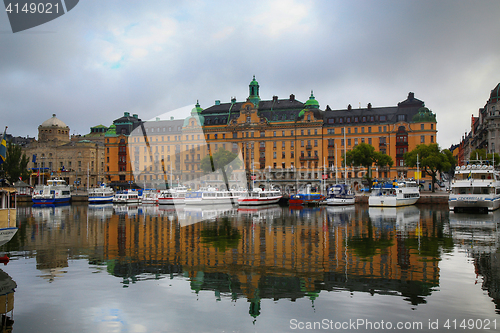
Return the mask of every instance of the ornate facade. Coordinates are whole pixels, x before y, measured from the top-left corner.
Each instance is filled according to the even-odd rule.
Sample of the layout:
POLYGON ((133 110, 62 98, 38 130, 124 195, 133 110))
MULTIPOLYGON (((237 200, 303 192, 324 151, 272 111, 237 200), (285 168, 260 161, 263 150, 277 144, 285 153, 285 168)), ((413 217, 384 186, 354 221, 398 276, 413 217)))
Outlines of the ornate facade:
MULTIPOLYGON (((229 186, 240 183, 243 176, 248 184, 253 178, 257 187, 269 182, 291 191, 306 184, 317 186, 325 185, 324 179, 331 184, 337 178, 348 178, 355 182, 360 181, 364 171, 358 166, 344 167, 341 162, 344 153, 362 142, 373 145, 376 150, 384 152, 391 156, 395 163, 393 169, 375 170, 375 176, 381 178, 392 178, 398 176, 415 176, 404 164, 403 154, 422 143, 436 143, 437 125, 435 114, 425 107, 424 102, 415 98, 413 93, 409 93, 408 98, 392 107, 372 107, 370 103, 367 108, 334 110, 328 106, 322 111, 312 91, 307 102, 300 102, 293 94, 283 100, 275 96, 270 100, 261 100, 259 93, 259 85, 254 76, 249 86, 249 96, 244 102, 237 102, 235 97, 225 104, 217 100, 214 105, 202 110, 198 102, 186 120, 160 120, 145 122, 135 129, 128 140, 123 136, 124 141, 128 142, 127 175, 124 179, 148 186, 159 187, 166 182, 172 183, 181 182, 195 189, 209 182, 222 183, 221 175, 216 172, 207 176, 200 166, 204 157, 223 149, 238 154, 242 167, 232 175, 229 186)), ((118 150, 109 154, 110 168, 117 169, 118 150)))

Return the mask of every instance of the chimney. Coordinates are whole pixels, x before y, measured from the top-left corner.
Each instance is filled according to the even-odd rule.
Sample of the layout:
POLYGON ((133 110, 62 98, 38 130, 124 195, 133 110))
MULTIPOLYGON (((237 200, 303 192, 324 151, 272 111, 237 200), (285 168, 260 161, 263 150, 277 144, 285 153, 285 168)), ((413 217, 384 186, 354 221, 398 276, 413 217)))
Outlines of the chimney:
POLYGON ((295 95, 293 94, 290 95, 290 100, 291 102, 295 101, 295 95))
POLYGON ((231 102, 232 104, 236 103, 236 97, 231 97, 231 102))
POLYGON ((215 100, 215 105, 220 105, 220 100, 215 100))
POLYGON ((136 119, 138 119, 138 115, 137 114, 133 114, 133 117, 136 119))
POLYGON ((368 103, 367 108, 369 109, 373 108, 372 107, 371 103, 368 103))
POLYGON ((124 116, 127 117, 131 116, 130 115, 130 113, 128 112, 124 112, 124 116))
POLYGON ((413 92, 409 92, 408 97, 409 100, 414 99, 414 93, 413 92))
POLYGON ((349 104, 347 108, 349 110, 353 109, 352 108, 351 104, 349 104))
POLYGON ((278 96, 274 95, 273 97, 273 101, 276 102, 278 101, 278 96))
POLYGON ((170 120, 174 120, 174 117, 172 116, 171 115, 170 120))

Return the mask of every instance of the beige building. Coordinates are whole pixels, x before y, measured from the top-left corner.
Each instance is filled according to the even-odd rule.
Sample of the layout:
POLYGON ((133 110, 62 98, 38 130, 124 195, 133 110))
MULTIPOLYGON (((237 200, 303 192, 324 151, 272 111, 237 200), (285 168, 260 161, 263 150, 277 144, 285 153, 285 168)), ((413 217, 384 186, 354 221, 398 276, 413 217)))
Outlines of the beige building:
POLYGON ((88 140, 84 137, 72 137, 70 140, 70 128, 54 114, 51 118, 43 122, 38 128, 38 140, 27 145, 22 149, 30 159, 28 166, 32 171, 29 184, 33 186, 39 184, 46 183, 47 179, 55 178, 55 177, 64 179, 69 184, 82 188, 95 186, 104 181, 104 137, 92 140, 88 140))

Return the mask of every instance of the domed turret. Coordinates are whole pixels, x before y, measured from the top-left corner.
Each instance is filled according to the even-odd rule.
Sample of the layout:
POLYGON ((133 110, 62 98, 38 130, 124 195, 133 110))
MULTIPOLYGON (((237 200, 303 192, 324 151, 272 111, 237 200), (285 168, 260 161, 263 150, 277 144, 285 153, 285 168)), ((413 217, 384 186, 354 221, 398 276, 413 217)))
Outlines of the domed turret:
POLYGON ((490 98, 489 102, 493 102, 494 103, 498 101, 500 97, 500 83, 492 90, 491 91, 490 98))
POLYGON ((257 81, 255 80, 255 76, 254 74, 253 79, 249 85, 249 95, 248 100, 252 102, 255 106, 257 106, 261 99, 260 100, 259 93, 259 85, 257 81))
POLYGON ((190 117, 186 117, 183 124, 183 127, 190 126, 193 118, 196 121, 198 126, 203 126, 204 120, 204 116, 201 114, 203 110, 200 106, 198 100, 194 108, 192 109, 190 117))
POLYGON ((311 95, 308 101, 306 101, 305 106, 305 108, 312 109, 318 109, 319 107, 319 103, 315 98, 313 94, 313 91, 311 91, 311 95))
POLYGON ((56 117, 56 114, 53 114, 52 117, 42 123, 38 128, 38 140, 41 142, 53 141, 57 141, 63 144, 70 141, 69 132, 69 127, 62 121, 56 117))

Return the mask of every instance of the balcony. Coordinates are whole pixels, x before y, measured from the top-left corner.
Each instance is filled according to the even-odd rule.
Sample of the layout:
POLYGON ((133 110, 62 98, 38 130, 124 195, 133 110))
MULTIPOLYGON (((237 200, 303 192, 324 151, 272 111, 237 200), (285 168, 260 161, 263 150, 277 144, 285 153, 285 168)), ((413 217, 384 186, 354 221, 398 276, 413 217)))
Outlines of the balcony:
POLYGON ((259 158, 259 163, 263 164, 264 162, 265 164, 265 158, 259 158))
POLYGON ((305 146, 306 150, 311 150, 312 149, 312 145, 309 145, 309 144, 305 146))
POLYGON ((319 157, 317 156, 300 156, 300 161, 304 161, 313 160, 318 161, 319 159, 319 157))
POLYGON ((333 156, 328 156, 328 160, 335 160, 335 157, 333 156))
POLYGON ((263 152, 267 149, 265 147, 259 147, 259 151, 263 152))

